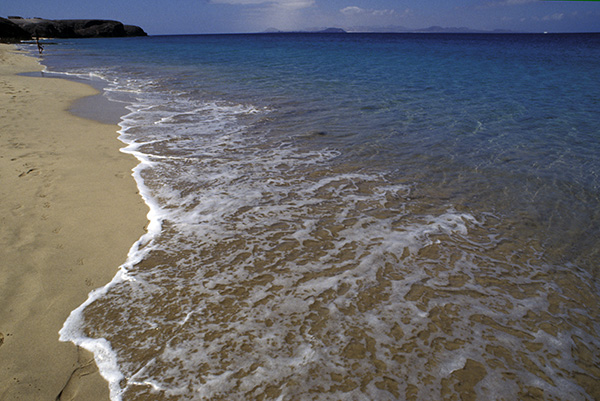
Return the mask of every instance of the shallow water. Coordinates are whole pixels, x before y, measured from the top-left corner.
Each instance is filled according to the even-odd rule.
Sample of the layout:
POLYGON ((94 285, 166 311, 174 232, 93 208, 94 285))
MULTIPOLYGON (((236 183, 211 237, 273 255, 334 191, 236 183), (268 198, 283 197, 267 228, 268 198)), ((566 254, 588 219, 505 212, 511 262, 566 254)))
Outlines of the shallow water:
POLYGON ((160 37, 55 42, 44 61, 50 70, 107 80, 106 97, 129 104, 130 113, 122 118, 122 139, 141 162, 134 174, 151 211, 149 233, 136 244, 118 276, 70 317, 60 335, 94 350, 114 400, 282 399, 346 400, 439 399, 599 399, 600 332, 598 283, 600 135, 598 69, 600 58, 599 35, 303 35, 299 34, 160 37))

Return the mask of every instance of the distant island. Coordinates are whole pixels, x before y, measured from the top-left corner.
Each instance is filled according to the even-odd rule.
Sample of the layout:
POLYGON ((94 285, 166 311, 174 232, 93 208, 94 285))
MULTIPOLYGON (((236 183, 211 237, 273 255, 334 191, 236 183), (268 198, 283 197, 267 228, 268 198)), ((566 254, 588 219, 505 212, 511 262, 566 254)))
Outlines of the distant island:
POLYGON ((52 20, 40 18, 24 18, 16 16, 10 16, 7 18, 0 17, 0 40, 7 42, 32 39, 37 37, 44 38, 83 38, 116 37, 147 36, 147 34, 141 27, 132 25, 125 25, 118 21, 94 19, 82 19, 52 20))

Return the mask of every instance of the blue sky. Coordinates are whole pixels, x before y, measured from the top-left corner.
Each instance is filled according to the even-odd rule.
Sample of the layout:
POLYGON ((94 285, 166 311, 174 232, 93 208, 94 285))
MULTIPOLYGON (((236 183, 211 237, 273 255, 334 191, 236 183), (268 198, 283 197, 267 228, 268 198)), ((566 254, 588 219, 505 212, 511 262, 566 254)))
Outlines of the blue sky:
POLYGON ((116 19, 125 23, 142 26, 149 34, 171 34, 257 32, 270 28, 285 30, 300 30, 313 28, 338 27, 351 30, 361 27, 402 26, 413 30, 434 25, 446 27, 465 27, 485 30, 502 29, 531 32, 574 32, 591 31, 600 32, 600 1, 489 0, 65 0, 57 1, 2 0, 0 7, 0 16, 16 15, 26 17, 41 17, 53 19, 82 18, 116 19))

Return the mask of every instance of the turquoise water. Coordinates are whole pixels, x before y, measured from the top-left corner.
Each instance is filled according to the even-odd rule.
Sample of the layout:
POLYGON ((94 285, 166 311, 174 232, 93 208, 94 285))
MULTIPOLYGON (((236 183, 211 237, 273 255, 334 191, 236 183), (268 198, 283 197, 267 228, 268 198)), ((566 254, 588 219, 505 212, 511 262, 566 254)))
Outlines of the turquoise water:
POLYGON ((178 36, 64 41, 49 45, 43 62, 50 70, 106 82, 105 97, 126 104, 131 113, 121 118, 121 138, 140 162, 134 173, 142 194, 152 210, 149 234, 136 243, 117 278, 98 291, 66 323, 61 336, 94 350, 114 400, 177 399, 385 400, 400 399, 592 399, 600 397, 598 366, 600 362, 598 256, 600 245, 600 84, 600 35, 273 34, 261 35, 178 36))

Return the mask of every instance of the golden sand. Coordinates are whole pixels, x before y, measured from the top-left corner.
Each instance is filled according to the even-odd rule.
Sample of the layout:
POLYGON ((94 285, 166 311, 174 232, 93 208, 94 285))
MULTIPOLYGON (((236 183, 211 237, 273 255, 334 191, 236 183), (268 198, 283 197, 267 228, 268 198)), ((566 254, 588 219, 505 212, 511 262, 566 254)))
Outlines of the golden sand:
POLYGON ((147 208, 138 194, 130 171, 137 163, 133 157, 118 151, 124 145, 118 141, 117 126, 104 124, 74 116, 66 111, 76 99, 95 94, 96 90, 86 85, 60 79, 25 77, 15 74, 42 69, 35 59, 16 52, 11 45, 0 45, 0 381, 0 399, 4 401, 21 400, 70 400, 91 401, 108 399, 108 385, 99 374, 91 355, 72 344, 58 341, 58 333, 69 313, 85 300, 89 291, 110 281, 117 269, 126 259, 128 249, 144 232, 147 208))

